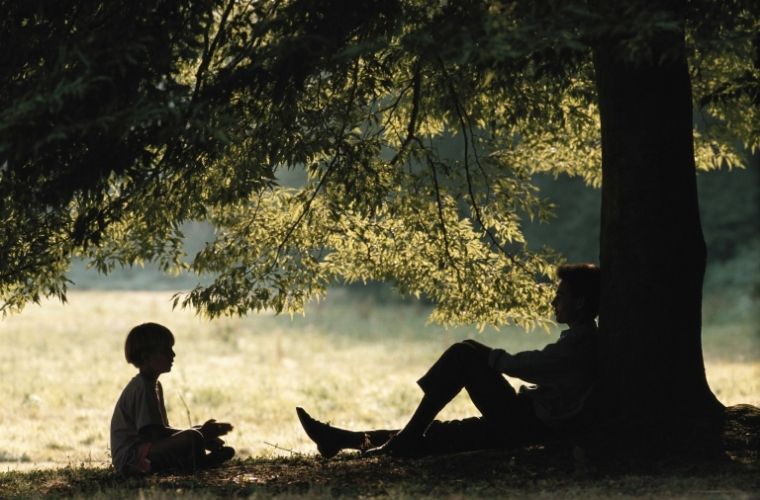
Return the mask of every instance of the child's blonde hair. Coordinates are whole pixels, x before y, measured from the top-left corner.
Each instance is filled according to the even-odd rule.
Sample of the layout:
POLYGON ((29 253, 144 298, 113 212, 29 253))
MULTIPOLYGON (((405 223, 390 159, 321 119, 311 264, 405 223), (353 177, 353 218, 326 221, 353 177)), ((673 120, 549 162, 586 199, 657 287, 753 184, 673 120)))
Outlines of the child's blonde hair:
POLYGON ((146 360, 148 356, 153 353, 162 348, 174 346, 174 337, 170 330, 161 324, 147 322, 139 325, 131 329, 127 336, 124 349, 127 362, 132 364, 139 369, 146 360))

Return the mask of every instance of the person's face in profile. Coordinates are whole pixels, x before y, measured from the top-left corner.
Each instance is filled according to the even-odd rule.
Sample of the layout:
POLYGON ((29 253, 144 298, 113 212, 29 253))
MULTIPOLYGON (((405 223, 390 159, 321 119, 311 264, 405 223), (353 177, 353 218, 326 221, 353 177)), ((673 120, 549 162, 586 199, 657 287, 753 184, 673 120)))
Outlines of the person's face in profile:
POLYGON ((146 361, 145 371, 157 377, 163 373, 168 373, 171 369, 175 355, 172 345, 166 345, 158 348, 149 355, 146 361))
POLYGON ((565 282, 560 282, 556 293, 551 305, 553 306, 556 322, 570 325, 576 322, 580 319, 580 312, 583 306, 583 299, 575 296, 569 286, 565 282))

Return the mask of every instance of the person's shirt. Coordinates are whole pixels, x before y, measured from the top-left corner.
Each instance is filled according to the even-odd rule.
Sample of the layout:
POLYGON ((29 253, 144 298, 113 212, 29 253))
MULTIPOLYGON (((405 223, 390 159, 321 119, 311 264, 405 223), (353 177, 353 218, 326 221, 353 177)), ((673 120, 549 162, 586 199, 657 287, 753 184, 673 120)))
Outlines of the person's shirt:
POLYGON ((556 427, 580 412, 596 381, 597 335, 597 327, 593 320, 562 331, 558 340, 540 350, 526 351, 514 354, 510 354, 501 349, 494 349, 489 358, 489 364, 497 370, 535 385, 530 387, 522 387, 520 391, 532 399, 536 416, 549 426, 556 427))
POLYGON ((142 374, 137 374, 127 385, 122 392, 115 406, 110 426, 110 436, 112 461, 117 471, 122 472, 128 467, 133 459, 140 444, 145 441, 140 435, 140 430, 152 425, 158 425, 168 427, 168 423, 161 384, 142 374))

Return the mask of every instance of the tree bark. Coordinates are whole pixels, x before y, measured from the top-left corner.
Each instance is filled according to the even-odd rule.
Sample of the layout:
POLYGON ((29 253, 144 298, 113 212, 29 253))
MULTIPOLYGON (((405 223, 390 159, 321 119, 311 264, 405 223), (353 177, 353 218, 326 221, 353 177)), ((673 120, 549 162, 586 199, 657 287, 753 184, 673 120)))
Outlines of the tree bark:
POLYGON ((706 252, 699 213, 693 145, 691 84, 686 61, 683 33, 666 32, 652 36, 649 48, 652 56, 631 62, 621 44, 609 43, 594 47, 593 52, 601 120, 603 169, 600 248, 602 299, 600 308, 602 403, 607 417, 621 419, 633 425, 624 428, 671 430, 687 421, 710 421, 722 413, 722 406, 713 395, 706 381, 701 344, 701 304, 706 252))

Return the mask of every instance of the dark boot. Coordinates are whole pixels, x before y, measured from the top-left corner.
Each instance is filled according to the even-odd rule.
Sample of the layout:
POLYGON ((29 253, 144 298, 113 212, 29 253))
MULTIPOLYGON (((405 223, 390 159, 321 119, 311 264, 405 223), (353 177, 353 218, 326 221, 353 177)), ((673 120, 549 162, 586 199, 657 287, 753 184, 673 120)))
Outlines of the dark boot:
POLYGON ((425 455, 424 436, 425 432, 435 417, 451 398, 446 396, 434 396, 425 394, 411 418, 405 427, 380 446, 366 450, 365 455, 369 456, 386 455, 401 457, 416 457, 425 455))
POLYGON ((313 418, 302 407, 297 407, 296 409, 299 420, 306 433, 312 441, 314 441, 320 454, 325 458, 331 458, 343 449, 347 448, 360 450, 366 448, 368 439, 364 432, 355 432, 333 427, 328 424, 323 423, 313 418))

